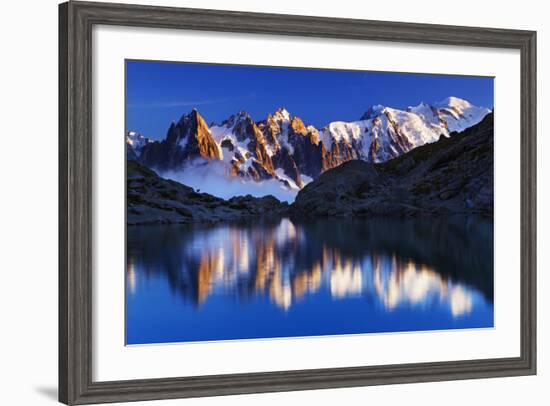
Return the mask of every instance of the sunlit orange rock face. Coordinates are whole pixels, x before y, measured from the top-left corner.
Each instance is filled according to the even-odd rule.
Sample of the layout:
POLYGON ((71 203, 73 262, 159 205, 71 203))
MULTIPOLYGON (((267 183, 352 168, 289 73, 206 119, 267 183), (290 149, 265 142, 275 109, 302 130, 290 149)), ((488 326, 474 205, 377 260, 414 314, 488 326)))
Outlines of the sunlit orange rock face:
POLYGON ((307 135, 308 130, 306 128, 303 122, 300 117, 294 116, 291 121, 290 126, 295 134, 303 135, 307 135))
POLYGON ((272 114, 269 114, 266 120, 258 123, 258 127, 264 135, 267 142, 270 146, 274 155, 280 150, 280 145, 278 139, 281 130, 275 118, 272 114))
POLYGON ((248 145, 249 151, 253 153, 256 159, 255 161, 258 165, 252 165, 253 169, 250 174, 255 180, 259 180, 273 177, 275 170, 271 157, 267 150, 267 142, 262 132, 254 121, 249 116, 246 119, 241 121, 243 137, 249 137, 250 141, 248 145))
POLYGON ((188 142, 192 144, 196 143, 195 147, 199 156, 208 159, 220 159, 221 157, 220 150, 211 135, 208 126, 201 115, 194 109, 192 113, 192 119, 196 123, 192 124, 195 129, 188 142))
POLYGON ((338 166, 343 163, 353 159, 358 159, 356 151, 350 143, 346 140, 341 140, 338 142, 334 142, 330 151, 324 149, 324 153, 322 157, 322 172, 327 170, 338 166))
POLYGON ((211 134, 208 126, 203 118, 195 108, 189 114, 185 115, 176 123, 172 123, 169 128, 165 139, 161 142, 154 142, 149 144, 143 150, 139 161, 149 167, 165 170, 181 168, 185 163, 197 158, 209 160, 220 160, 222 156, 221 151, 211 134))

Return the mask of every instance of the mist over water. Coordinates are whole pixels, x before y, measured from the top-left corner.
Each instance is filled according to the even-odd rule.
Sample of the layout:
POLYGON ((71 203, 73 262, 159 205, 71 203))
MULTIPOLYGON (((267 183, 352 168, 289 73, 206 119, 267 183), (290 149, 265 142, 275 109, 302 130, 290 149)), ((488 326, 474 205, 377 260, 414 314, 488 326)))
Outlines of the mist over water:
POLYGON ((345 334, 493 327, 493 222, 482 218, 457 216, 445 219, 396 219, 342 220, 321 219, 305 222, 288 219, 229 224, 180 226, 145 226, 127 227, 127 344, 345 334))

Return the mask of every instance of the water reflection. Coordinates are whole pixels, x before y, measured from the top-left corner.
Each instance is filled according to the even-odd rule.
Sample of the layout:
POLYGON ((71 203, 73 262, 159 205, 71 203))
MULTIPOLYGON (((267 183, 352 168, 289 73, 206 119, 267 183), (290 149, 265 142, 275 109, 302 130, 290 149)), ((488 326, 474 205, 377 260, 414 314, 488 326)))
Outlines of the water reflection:
MULTIPOLYGON (((181 301, 171 305, 179 311, 199 315, 204 307, 209 314, 232 309, 230 317, 237 321, 245 318, 239 313, 261 311, 268 318, 270 314, 261 303, 266 299, 271 308, 287 314, 291 309, 309 309, 312 305, 343 302, 348 306, 353 302, 357 313, 357 328, 364 322, 365 314, 375 314, 381 327, 368 328, 358 331, 398 331, 402 329, 414 329, 414 323, 404 328, 410 321, 395 320, 391 313, 407 312, 407 317, 442 319, 433 328, 458 327, 451 321, 474 314, 472 326, 492 326, 493 273, 492 223, 480 219, 460 217, 444 221, 387 220, 294 222, 289 219, 251 224, 226 224, 211 226, 153 226, 128 228, 127 290, 128 294, 128 329, 139 337, 142 306, 154 312, 158 295, 154 301, 148 298, 152 292, 161 289, 149 281, 166 280, 170 290, 181 301), (480 319, 476 313, 476 305, 486 314, 480 319)), ((226 337, 223 331, 212 339, 247 338, 236 331, 226 337)), ((175 341, 185 341, 186 337, 179 337, 175 341)), ((317 323, 327 323, 321 317, 317 323)), ((297 323, 303 320, 295 315, 297 323)))
POLYGON ((471 310, 472 304, 472 290, 458 283, 454 283, 436 272, 428 266, 416 264, 410 260, 400 264, 394 256, 389 261, 387 257, 375 259, 374 278, 374 285, 376 293, 387 309, 392 309, 402 304, 416 305, 436 300, 447 305, 453 316, 458 316, 471 310))

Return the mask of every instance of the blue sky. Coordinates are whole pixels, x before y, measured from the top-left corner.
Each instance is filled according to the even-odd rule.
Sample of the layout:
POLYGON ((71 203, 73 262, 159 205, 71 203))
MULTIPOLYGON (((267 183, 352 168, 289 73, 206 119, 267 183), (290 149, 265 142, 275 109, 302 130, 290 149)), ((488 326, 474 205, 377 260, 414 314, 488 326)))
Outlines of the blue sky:
POLYGON ((245 110, 257 121, 264 119, 279 107, 285 107, 292 114, 301 117, 307 126, 311 124, 320 128, 332 121, 356 121, 371 105, 378 104, 401 109, 418 104, 422 101, 430 103, 452 96, 463 98, 476 105, 493 108, 493 78, 460 76, 354 71, 290 68, 141 61, 126 61, 126 117, 127 129, 136 131, 155 139, 164 139, 170 123, 196 107, 208 124, 221 121, 240 110, 245 110))

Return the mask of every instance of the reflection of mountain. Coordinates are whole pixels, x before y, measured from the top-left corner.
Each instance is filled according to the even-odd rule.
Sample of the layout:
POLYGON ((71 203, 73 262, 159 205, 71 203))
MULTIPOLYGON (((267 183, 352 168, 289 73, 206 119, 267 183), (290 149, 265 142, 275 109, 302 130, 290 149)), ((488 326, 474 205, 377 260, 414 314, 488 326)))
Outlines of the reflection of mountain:
POLYGON ((313 294, 329 294, 335 299, 360 297, 373 298, 388 310, 397 309, 401 306, 429 306, 433 304, 444 307, 454 316, 470 312, 474 304, 474 296, 478 290, 491 302, 493 293, 492 272, 492 224, 478 219, 457 218, 444 224, 434 221, 421 223, 414 221, 397 222, 388 220, 358 222, 326 221, 298 224, 285 219, 271 224, 202 226, 141 227, 128 229, 128 282, 130 294, 140 289, 139 280, 158 273, 167 277, 172 289, 184 299, 199 305, 218 293, 230 294, 237 300, 246 302, 249 297, 259 295, 267 297, 278 307, 288 309, 313 294))

